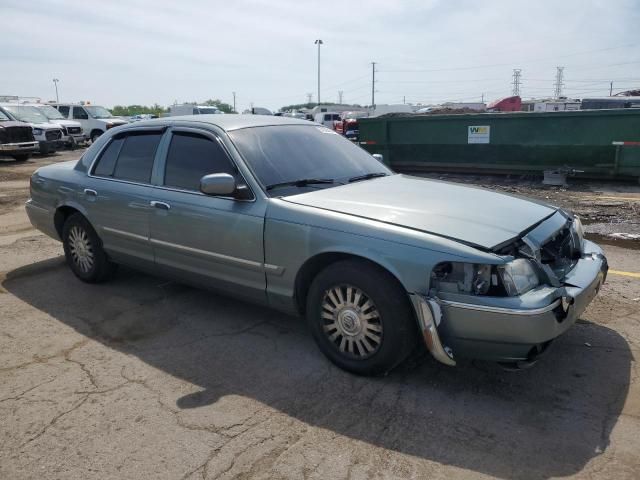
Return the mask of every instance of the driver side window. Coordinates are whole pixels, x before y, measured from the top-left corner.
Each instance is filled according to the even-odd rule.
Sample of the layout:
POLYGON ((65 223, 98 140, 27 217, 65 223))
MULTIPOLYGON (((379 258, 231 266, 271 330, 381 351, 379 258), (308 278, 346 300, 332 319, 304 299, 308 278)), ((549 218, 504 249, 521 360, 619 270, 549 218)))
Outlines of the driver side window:
POLYGON ((164 181, 164 185, 192 191, 199 191, 200 180, 204 175, 219 173, 227 173, 236 177, 236 169, 220 144, 211 139, 196 133, 186 132, 175 132, 172 137, 166 161, 164 181))

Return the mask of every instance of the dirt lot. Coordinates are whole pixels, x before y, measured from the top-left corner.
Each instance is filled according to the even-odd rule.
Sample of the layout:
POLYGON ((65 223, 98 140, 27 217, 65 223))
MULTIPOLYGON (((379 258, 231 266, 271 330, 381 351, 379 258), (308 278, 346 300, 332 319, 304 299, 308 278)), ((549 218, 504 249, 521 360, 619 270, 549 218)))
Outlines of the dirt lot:
MULTIPOLYGON (((490 363, 462 362, 456 369, 443 366, 420 354, 385 378, 358 378, 336 369, 320 354, 298 319, 124 269, 109 283, 95 287, 78 282, 64 265, 61 245, 31 229, 22 206, 28 195, 28 177, 37 166, 80 156, 77 151, 17 164, 0 162, 0 479, 118 479, 303 478, 316 479, 421 478, 438 479, 503 478, 545 479, 554 477, 638 479, 640 470, 640 390, 635 356, 640 352, 640 279, 623 272, 640 272, 638 241, 601 237, 613 271, 599 296, 582 317, 533 369, 509 373, 490 363)), ((579 184, 566 189, 540 188, 534 180, 446 176, 449 180, 487 184, 502 190, 539 197, 574 209, 589 219, 592 233, 637 233, 640 187, 627 185, 579 184)))

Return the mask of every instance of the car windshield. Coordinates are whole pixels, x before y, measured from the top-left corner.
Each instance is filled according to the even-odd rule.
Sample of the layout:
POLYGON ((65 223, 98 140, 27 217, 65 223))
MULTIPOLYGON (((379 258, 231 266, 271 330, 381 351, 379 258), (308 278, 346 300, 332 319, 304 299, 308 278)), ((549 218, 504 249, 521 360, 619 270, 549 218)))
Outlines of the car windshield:
POLYGON ((83 106, 87 111, 91 117, 99 119, 106 118, 111 118, 114 116, 107 109, 101 106, 83 106))
POLYGON ((12 105, 10 106, 5 106, 4 109, 14 116, 17 119, 24 122, 33 123, 48 123, 49 119, 45 115, 39 111, 37 107, 20 105, 12 105))
POLYGON ((53 120, 60 120, 60 119, 64 120, 65 118, 57 109, 49 105, 42 105, 37 107, 48 119, 53 120))
POLYGON ((390 170, 367 152, 328 128, 315 125, 284 125, 241 129, 228 133, 232 140, 245 160, 263 185, 267 186, 308 179, 333 179, 335 183, 323 183, 324 188, 347 182, 351 178, 373 173, 392 174, 390 170))
POLYGON ((11 119, 5 114, 0 109, 0 121, 8 121, 11 119))

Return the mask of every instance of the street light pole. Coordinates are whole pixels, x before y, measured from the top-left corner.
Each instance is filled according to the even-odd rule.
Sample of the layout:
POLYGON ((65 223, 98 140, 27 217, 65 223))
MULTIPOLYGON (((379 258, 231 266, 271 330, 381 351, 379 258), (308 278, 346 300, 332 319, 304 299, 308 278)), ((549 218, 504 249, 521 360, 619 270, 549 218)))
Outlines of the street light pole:
POLYGON ((320 39, 316 39, 314 43, 318 46, 318 50, 317 55, 318 59, 317 76, 318 76, 317 81, 317 86, 318 90, 317 97, 317 104, 320 105, 320 48, 323 43, 324 42, 320 39))
POLYGON ((56 103, 59 103, 58 89, 57 85, 59 81, 59 79, 55 78, 53 80, 55 86, 56 96, 56 103))
POLYGON ((233 110, 235 114, 236 112, 236 92, 234 92, 236 91, 232 92, 233 96, 233 110))

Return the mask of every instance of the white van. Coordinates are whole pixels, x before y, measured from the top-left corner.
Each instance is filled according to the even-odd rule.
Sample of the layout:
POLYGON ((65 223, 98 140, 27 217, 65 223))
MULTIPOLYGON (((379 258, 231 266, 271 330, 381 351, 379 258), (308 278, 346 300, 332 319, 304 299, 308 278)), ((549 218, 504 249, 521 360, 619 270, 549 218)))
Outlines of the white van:
POLYGON ((77 121, 81 124, 84 135, 93 142, 103 133, 108 129, 128 123, 128 122, 120 118, 114 116, 105 108, 101 106, 72 104, 61 104, 52 104, 65 118, 77 121))
POLYGON ((202 105, 190 104, 181 104, 179 105, 171 105, 169 108, 169 116, 195 115, 204 114, 219 114, 224 113, 215 106, 202 105))
POLYGON ((314 117, 314 122, 322 124, 325 126, 332 129, 334 128, 334 122, 341 120, 340 113, 334 112, 324 112, 320 113, 316 113, 314 117))

